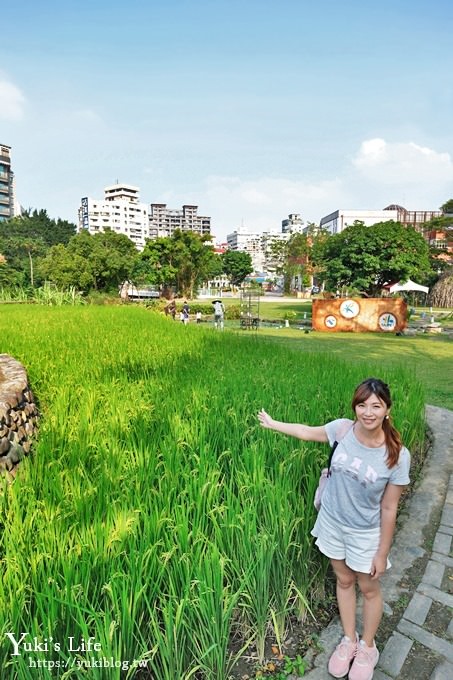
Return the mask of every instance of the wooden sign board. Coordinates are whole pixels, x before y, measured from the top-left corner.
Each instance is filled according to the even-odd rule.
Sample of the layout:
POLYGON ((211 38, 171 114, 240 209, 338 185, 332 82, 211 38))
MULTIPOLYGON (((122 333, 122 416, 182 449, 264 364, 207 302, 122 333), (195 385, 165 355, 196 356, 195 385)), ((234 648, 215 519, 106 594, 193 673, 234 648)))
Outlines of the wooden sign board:
POLYGON ((401 298, 340 298, 328 300, 313 300, 312 311, 312 326, 314 330, 332 332, 394 332, 403 331, 407 325, 407 303, 401 298))

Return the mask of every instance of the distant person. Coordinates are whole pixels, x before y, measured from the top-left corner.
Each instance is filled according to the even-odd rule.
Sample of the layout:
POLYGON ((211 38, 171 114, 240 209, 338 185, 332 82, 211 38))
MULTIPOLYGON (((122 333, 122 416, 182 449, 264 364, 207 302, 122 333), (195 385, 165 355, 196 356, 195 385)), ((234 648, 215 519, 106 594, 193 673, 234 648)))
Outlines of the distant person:
POLYGON ((262 409, 257 415, 262 427, 306 441, 334 444, 338 442, 331 461, 330 472, 312 534, 320 551, 329 558, 336 577, 337 602, 344 635, 329 660, 328 671, 334 678, 343 678, 348 674, 349 680, 371 680, 379 657, 375 642, 375 635, 382 617, 383 605, 379 579, 391 565, 388 558, 394 532, 399 498, 409 481, 410 453, 402 444, 400 435, 392 424, 390 413, 392 402, 388 385, 378 379, 368 378, 358 385, 352 397, 352 408, 354 419, 337 419, 320 426, 280 422, 273 419, 262 409), (363 626, 361 638, 356 631, 356 582, 363 596, 363 626))
POLYGON ((171 315, 174 321, 176 313, 176 308, 175 301, 173 300, 166 305, 164 310, 166 315, 171 315))
POLYGON ((214 322, 215 328, 220 328, 222 331, 224 328, 224 317, 225 309, 223 303, 219 300, 213 301, 214 309, 214 322))
POLYGON ((186 300, 183 305, 182 311, 183 317, 183 321, 186 326, 189 322, 190 307, 189 306, 186 300))
POLYGON ((199 324, 200 324, 202 320, 202 316, 201 311, 197 311, 196 314, 196 323, 199 324))

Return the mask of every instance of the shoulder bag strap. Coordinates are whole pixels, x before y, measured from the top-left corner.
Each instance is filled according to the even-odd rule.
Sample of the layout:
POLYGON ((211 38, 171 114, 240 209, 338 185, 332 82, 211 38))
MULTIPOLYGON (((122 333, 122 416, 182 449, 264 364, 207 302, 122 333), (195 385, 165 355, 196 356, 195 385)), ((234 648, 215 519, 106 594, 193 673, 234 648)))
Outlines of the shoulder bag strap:
POLYGON ((346 424, 340 428, 339 434, 333 444, 330 453, 328 463, 328 476, 330 476, 330 469, 333 455, 339 443, 344 437, 354 424, 353 422, 346 424))

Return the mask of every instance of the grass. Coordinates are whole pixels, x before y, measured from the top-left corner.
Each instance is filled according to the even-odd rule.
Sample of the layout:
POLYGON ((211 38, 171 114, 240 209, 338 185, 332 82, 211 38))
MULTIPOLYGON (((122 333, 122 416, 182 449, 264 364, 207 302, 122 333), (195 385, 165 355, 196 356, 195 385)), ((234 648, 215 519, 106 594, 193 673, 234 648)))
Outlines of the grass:
MULTIPOLYGON (((402 366, 409 368, 425 387, 426 403, 453 410, 453 391, 451 387, 453 380, 453 339, 446 335, 397 336, 383 333, 326 333, 312 332, 306 335, 300 330, 292 328, 273 329, 262 326, 258 332, 259 337, 265 337, 278 343, 297 348, 305 352, 326 352, 343 359, 364 362, 374 361, 383 368, 402 366)), ((283 319, 287 311, 295 311, 297 321, 303 320, 304 314, 311 319, 311 301, 297 300, 286 301, 261 299, 260 304, 260 316, 264 319, 283 319)), ((413 318, 418 319, 423 311, 427 323, 432 315, 438 321, 451 324, 452 310, 423 307, 418 307, 413 318)), ((225 298, 226 305, 239 303, 239 299, 225 298)))
POLYGON ((306 334, 299 330, 288 328, 275 329, 261 328, 258 332, 261 337, 266 337, 279 345, 296 347, 303 352, 326 352, 347 361, 360 362, 374 362, 383 369, 394 367, 405 367, 411 370, 424 387, 427 403, 437 406, 453 410, 453 391, 451 387, 453 379, 453 342, 450 337, 440 335, 398 336, 379 333, 354 333, 346 334, 313 332, 306 334))
MULTIPOLYGON (((311 318, 312 300, 308 299, 282 298, 270 298, 262 296, 260 299, 260 317, 267 319, 278 320, 283 319, 288 311, 294 312, 297 320, 302 320, 306 314, 307 318, 311 318)), ((416 311, 412 315, 412 319, 420 320, 420 316, 423 312, 427 324, 433 314, 436 321, 447 323, 452 322, 453 314, 453 310, 449 309, 445 309, 424 307, 415 307, 416 311)), ((232 306, 236 306, 240 304, 240 296, 232 298, 223 298, 225 307, 232 306)), ((199 302, 206 302, 206 300, 199 300, 199 302)), ((408 304, 408 308, 412 307, 408 304)))

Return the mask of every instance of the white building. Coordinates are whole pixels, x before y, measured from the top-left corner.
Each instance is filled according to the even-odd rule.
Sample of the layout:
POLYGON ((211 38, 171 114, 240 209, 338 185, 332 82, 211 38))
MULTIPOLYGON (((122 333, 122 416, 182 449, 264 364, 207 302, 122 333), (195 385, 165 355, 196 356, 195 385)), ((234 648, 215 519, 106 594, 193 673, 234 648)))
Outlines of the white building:
POLYGON ((269 267, 269 253, 272 243, 276 241, 285 241, 290 238, 291 232, 285 233, 276 231, 258 232, 252 232, 242 226, 227 236, 228 249, 241 251, 249 253, 251 257, 253 267, 255 272, 265 272, 272 271, 272 267, 269 267))
POLYGON ((102 232, 108 229, 126 235, 135 245, 137 249, 142 250, 149 235, 148 205, 139 201, 139 187, 124 184, 116 184, 104 188, 104 200, 85 197, 81 199, 81 206, 78 212, 78 230, 87 229, 91 235, 102 232))
POLYGON ((149 232, 150 238, 167 237, 171 237, 175 230, 187 231, 191 231, 200 235, 210 235, 211 231, 211 217, 203 216, 198 215, 198 206, 194 205, 183 205, 181 209, 169 209, 166 204, 151 203, 150 207, 149 218, 149 232))
POLYGON ((347 226, 351 226, 356 220, 363 222, 367 227, 377 223, 391 220, 398 221, 398 209, 386 209, 382 210, 346 210, 340 209, 322 218, 320 222, 320 227, 328 230, 332 234, 336 234, 342 232, 347 226))
POLYGON ((261 244, 261 240, 262 234, 258 232, 251 232, 246 227, 242 226, 233 232, 227 235, 227 242, 229 250, 246 252, 250 254, 252 261, 252 265, 255 271, 262 271, 263 261, 263 256, 261 244))
POLYGON ((304 229, 304 223, 300 215, 300 214, 293 213, 288 215, 288 218, 282 220, 282 233, 286 234, 287 233, 303 233, 304 229))

